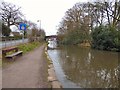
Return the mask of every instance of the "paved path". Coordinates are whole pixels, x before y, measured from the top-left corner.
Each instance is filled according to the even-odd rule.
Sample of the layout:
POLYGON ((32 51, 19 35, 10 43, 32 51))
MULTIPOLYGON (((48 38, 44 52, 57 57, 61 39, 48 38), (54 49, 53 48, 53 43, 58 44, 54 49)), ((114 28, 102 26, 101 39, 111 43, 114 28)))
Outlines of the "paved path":
POLYGON ((2 89, 2 50, 0 48, 0 90, 2 89))
POLYGON ((2 89, 2 68, 0 66, 0 90, 2 89))
POLYGON ((37 48, 34 50, 24 55, 16 60, 15 63, 12 64, 7 66, 8 67, 3 68, 2 75, 3 80, 2 83, 2 88, 46 88, 48 87, 47 76, 47 61, 43 58, 42 54, 44 50, 44 45, 40 46, 42 47, 37 48))

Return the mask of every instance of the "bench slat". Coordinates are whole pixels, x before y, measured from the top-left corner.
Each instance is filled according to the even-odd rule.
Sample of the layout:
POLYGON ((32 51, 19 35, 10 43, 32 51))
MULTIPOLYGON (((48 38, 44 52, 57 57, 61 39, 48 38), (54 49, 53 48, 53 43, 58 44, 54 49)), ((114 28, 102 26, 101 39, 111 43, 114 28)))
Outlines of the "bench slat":
POLYGON ((18 51, 18 48, 16 47, 10 47, 12 48, 7 48, 2 50, 3 53, 6 53, 14 50, 18 51))
POLYGON ((4 56, 7 58, 15 56, 23 53, 23 51, 20 51, 16 52, 10 55, 4 56))

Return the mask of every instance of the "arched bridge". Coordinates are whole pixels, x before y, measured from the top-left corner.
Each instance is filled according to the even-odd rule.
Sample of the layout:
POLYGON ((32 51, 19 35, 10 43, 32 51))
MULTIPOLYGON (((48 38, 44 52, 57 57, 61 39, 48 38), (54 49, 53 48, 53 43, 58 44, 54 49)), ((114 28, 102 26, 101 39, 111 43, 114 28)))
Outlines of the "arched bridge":
POLYGON ((55 39, 57 40, 57 35, 48 35, 50 36, 45 36, 45 40, 48 41, 50 38, 50 40, 55 39))

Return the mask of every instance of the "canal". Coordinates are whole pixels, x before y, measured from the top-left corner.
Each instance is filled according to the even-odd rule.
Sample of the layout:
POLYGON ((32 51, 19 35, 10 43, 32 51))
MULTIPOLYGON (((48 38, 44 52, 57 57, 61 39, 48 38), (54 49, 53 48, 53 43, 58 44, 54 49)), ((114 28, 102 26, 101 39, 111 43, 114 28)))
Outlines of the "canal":
POLYGON ((61 83, 64 89, 65 88, 117 88, 118 86, 118 53, 116 52, 105 51, 97 50, 92 49, 87 47, 73 46, 62 46, 56 49, 48 50, 48 53, 50 57, 53 62, 56 74, 57 74, 57 77, 61 83))

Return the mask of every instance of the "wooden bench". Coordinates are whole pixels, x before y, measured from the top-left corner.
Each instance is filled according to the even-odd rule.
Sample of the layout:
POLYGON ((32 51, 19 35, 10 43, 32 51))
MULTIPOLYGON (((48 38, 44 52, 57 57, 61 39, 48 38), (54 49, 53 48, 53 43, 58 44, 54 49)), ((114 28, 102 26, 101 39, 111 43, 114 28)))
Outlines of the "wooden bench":
POLYGON ((13 59, 14 60, 16 56, 21 56, 23 52, 24 51, 18 51, 18 47, 12 47, 8 48, 2 49, 2 52, 3 58, 13 59), (13 51, 15 52, 9 55, 5 55, 9 52, 10 52, 13 51))

